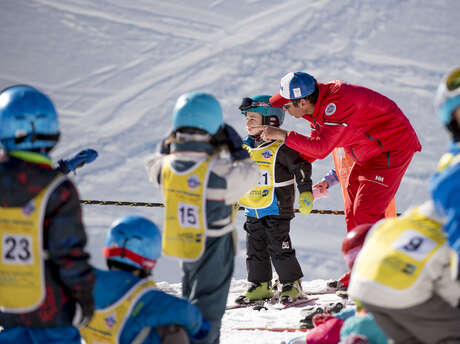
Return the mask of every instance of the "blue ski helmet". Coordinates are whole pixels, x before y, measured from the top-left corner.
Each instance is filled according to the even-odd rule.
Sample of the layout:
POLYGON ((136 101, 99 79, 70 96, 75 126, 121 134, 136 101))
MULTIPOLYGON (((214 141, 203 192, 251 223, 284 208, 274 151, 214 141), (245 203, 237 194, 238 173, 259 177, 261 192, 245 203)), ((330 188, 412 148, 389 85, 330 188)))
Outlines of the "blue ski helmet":
POLYGON ((285 114, 283 107, 272 107, 269 101, 271 97, 268 95, 258 95, 252 98, 243 98, 242 103, 239 108, 242 114, 244 115, 248 112, 254 112, 262 114, 263 118, 263 124, 271 125, 276 126, 281 126, 284 120, 285 114))
POLYGON ((31 86, 23 85, 16 85, 3 90, 0 94, 0 137, 1 143, 7 151, 16 150, 29 150, 43 148, 53 148, 59 139, 59 128, 57 114, 54 106, 50 99, 44 94, 31 86))
POLYGON ((150 271, 154 268, 156 261, 161 255, 161 234, 157 226, 152 222, 144 217, 136 216, 127 216, 118 219, 112 224, 107 235, 105 246, 103 251, 105 259, 114 260, 141 269, 150 271))
POLYGON ((450 123, 452 114, 455 109, 460 106, 460 67, 458 67, 452 71, 444 77, 438 88, 435 100, 435 107, 438 112, 438 116, 443 124, 446 125, 450 123))
POLYGON ((213 136, 223 125, 223 116, 221 107, 217 99, 210 94, 199 92, 190 92, 185 94, 184 94, 178 98, 173 113, 173 131, 185 127, 189 127, 201 129, 213 136))

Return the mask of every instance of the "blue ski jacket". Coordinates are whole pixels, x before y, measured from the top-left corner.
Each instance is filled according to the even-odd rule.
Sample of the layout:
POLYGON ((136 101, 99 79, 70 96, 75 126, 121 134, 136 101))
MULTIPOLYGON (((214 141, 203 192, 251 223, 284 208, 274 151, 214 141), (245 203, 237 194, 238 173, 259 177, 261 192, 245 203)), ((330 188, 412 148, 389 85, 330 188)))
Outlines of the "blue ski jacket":
POLYGON ((449 245, 460 254, 460 162, 460 143, 456 142, 451 142, 447 153, 443 155, 438 165, 437 171, 433 176, 430 183, 430 190, 432 198, 435 204, 436 211, 446 217, 446 221, 443 228, 447 232, 449 245))

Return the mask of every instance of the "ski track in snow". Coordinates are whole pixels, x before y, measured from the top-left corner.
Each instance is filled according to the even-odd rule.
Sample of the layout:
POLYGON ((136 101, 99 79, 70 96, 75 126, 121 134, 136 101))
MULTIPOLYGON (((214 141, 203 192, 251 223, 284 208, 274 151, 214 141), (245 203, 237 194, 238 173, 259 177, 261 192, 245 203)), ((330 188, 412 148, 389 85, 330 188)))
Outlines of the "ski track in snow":
MULTIPOLYGON (((301 70, 310 72, 320 81, 339 79, 364 85, 377 90, 395 100, 411 121, 423 145, 423 152, 417 153, 404 178, 396 198, 398 212, 428 198, 428 181, 446 145, 448 136, 433 113, 432 103, 437 84, 445 71, 458 63, 460 52, 457 15, 460 11, 460 2, 455 0, 391 0, 383 2, 343 0, 289 0, 281 3, 275 0, 167 0, 135 0, 127 2, 122 0, 18 0, 0 2, 0 38, 2 46, 0 81, 2 87, 17 83, 30 83, 50 94, 60 114, 62 138, 53 155, 56 160, 88 147, 99 150, 99 158, 73 175, 82 199, 161 202, 160 194, 148 181, 143 164, 147 156, 154 152, 156 144, 170 131, 172 110, 178 95, 191 90, 201 90, 213 93, 221 101, 225 119, 243 135, 245 131, 243 120, 237 108, 242 97, 277 92, 280 78, 287 72, 301 70)), ((298 215, 291 223, 291 237, 304 273, 304 284, 311 280, 336 278, 346 270, 340 250, 345 228, 343 215, 298 215)), ((300 334, 236 332, 232 329, 239 324, 254 326, 297 326, 299 318, 296 309, 279 312, 242 310, 226 314, 223 321, 222 343, 277 343, 300 334)), ((148 216, 158 223, 162 223, 163 209, 153 208, 93 206, 85 205, 82 210, 89 235, 89 247, 94 265, 104 267, 102 248, 106 230, 115 218, 130 214, 148 216)), ((245 234, 242 228, 244 219, 241 211, 237 217, 239 241, 230 300, 245 288, 245 234)), ((161 287, 179 294, 180 268, 177 262, 162 258, 155 269, 155 279, 161 287)), ((344 209, 339 187, 330 190, 330 198, 315 201, 316 209, 344 209)), ((332 160, 328 158, 313 164, 313 182, 317 181, 332 167, 332 160)), ((287 117, 283 127, 306 133, 307 123, 287 117)))

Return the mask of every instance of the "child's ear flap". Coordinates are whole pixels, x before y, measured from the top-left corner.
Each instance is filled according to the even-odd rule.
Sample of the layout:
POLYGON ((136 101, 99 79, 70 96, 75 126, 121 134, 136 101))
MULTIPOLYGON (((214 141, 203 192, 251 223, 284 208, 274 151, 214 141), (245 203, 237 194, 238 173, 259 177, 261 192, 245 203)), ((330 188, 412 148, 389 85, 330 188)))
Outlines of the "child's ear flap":
POLYGON ((265 125, 271 125, 269 126, 279 127, 280 125, 279 120, 277 116, 263 116, 262 124, 265 125))

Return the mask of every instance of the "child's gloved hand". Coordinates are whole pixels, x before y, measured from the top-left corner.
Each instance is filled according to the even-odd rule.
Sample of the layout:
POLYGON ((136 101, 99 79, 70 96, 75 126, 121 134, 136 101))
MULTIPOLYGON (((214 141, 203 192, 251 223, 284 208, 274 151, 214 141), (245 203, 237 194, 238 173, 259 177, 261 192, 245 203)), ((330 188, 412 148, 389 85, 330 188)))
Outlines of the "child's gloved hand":
POLYGON ((209 322, 206 318, 203 318, 202 324, 200 328, 197 333, 194 334, 191 339, 193 340, 191 341, 196 341, 205 337, 206 337, 209 332, 211 328, 211 326, 209 322))
POLYGON ((299 211, 303 214, 308 214, 312 211, 313 205, 313 196, 312 192, 302 192, 299 197, 299 211))
POLYGON ((330 319, 331 319, 335 317, 331 314, 326 312, 325 313, 317 314, 314 315, 312 319, 312 322, 315 328, 322 324, 326 322, 330 319))
POLYGON ((74 171, 79 167, 83 166, 85 163, 89 163, 93 161, 97 158, 98 154, 95 150, 91 149, 87 149, 81 151, 70 159, 62 160, 62 159, 58 161, 59 167, 58 167, 64 174, 68 174, 69 172, 74 171))
POLYGON ((315 200, 321 198, 326 198, 329 196, 328 191, 328 186, 327 182, 323 181, 321 181, 313 186, 313 196, 315 200))
POLYGON ((243 160, 249 158, 249 154, 247 150, 242 147, 243 143, 241 138, 234 128, 227 124, 225 124, 223 131, 226 138, 227 145, 229 149, 231 157, 235 161, 239 160, 243 160))

